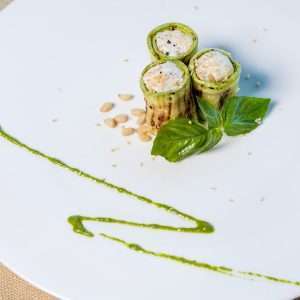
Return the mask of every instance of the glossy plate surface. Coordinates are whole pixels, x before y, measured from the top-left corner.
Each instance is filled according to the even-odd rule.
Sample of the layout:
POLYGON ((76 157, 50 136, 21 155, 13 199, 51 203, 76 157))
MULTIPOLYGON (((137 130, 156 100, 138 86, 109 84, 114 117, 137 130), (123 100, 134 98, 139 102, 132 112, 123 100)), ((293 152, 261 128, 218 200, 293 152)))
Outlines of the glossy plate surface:
MULTIPOLYGON (((210 222, 215 226, 216 232, 210 235, 176 233, 126 227, 119 225, 88 224, 88 228, 96 232, 104 232, 141 245, 152 250, 165 252, 214 264, 300 281, 299 264, 300 191, 299 92, 300 65, 299 54, 299 5, 297 1, 190 1, 134 1, 60 0, 44 1, 34 0, 16 1, 0 13, 0 125, 9 133, 33 147, 98 176, 210 222), (200 47, 219 47, 230 51, 243 67, 240 94, 273 98, 272 108, 263 125, 252 133, 244 137, 227 139, 214 151, 172 165, 161 159, 152 160, 150 153, 151 144, 141 144, 136 137, 129 138, 130 146, 120 133, 120 129, 108 129, 103 124, 103 116, 97 111, 103 101, 116 101, 116 109, 111 113, 128 112, 131 107, 143 107, 143 100, 138 83, 140 72, 149 61, 146 45, 146 34, 154 27, 169 20, 189 24, 199 35, 200 47), (127 104, 117 100, 117 93, 135 93, 135 100, 127 104)), ((23 277, 63 299, 84 300, 104 299, 108 300, 199 299, 287 300, 300 295, 300 287, 257 280, 253 281, 233 278, 137 253, 99 236, 91 239, 73 233, 67 221, 68 216, 75 214, 110 217, 178 226, 191 224, 70 173, 32 155, 0 138, 0 260, 23 277)))

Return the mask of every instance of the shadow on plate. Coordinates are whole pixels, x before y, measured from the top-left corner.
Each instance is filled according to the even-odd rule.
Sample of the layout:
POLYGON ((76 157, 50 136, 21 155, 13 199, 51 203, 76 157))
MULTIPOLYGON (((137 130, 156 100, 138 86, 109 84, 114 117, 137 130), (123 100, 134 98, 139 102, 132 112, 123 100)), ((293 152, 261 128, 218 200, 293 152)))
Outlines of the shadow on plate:
MULTIPOLYGON (((253 65, 236 51, 233 49, 223 44, 220 44, 213 47, 223 49, 231 53, 236 60, 240 62, 242 69, 239 85, 240 88, 239 95, 243 96, 264 97, 268 98, 267 89, 271 86, 270 77, 262 70, 264 69, 259 69, 253 65), (266 95, 262 96, 262 94, 263 93, 266 95)), ((277 105, 276 103, 276 99, 272 99, 267 116, 272 113, 277 105)))

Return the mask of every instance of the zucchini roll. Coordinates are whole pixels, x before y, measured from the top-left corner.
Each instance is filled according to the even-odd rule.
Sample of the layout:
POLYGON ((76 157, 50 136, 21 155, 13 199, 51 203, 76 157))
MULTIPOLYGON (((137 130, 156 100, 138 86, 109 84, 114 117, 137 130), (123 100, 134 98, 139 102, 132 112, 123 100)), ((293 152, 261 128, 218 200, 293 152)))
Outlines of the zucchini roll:
POLYGON ((164 124, 171 119, 174 119, 180 116, 184 116, 192 119, 196 115, 195 104, 191 92, 191 81, 189 72, 187 66, 180 61, 174 60, 160 60, 147 65, 142 72, 140 83, 141 88, 143 92, 146 104, 146 124, 152 128, 155 133, 164 124))
POLYGON ((238 85, 241 69, 240 64, 232 59, 231 54, 221 49, 208 48, 196 53, 190 61, 189 68, 191 74, 194 91, 197 96, 218 108, 222 107, 223 103, 230 97, 235 95, 239 89, 238 85))
POLYGON ((151 56, 153 60, 168 59, 175 59, 180 60, 187 64, 193 55, 196 53, 198 45, 198 38, 195 32, 189 27, 183 24, 177 23, 166 23, 155 28, 149 33, 147 39, 147 43, 151 56))

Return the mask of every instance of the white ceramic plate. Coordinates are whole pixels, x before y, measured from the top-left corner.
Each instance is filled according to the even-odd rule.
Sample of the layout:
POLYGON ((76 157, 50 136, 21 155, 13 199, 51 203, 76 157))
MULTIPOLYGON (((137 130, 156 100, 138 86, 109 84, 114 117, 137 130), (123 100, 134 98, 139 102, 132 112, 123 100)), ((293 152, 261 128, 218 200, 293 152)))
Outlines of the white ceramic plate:
MULTIPOLYGON (((300 26, 297 1, 191 1, 134 1, 60 0, 44 1, 36 0, 16 1, 0 14, 0 124, 6 131, 34 147, 96 175, 211 222, 217 231, 210 235, 195 235, 145 230, 115 225, 87 225, 95 232, 104 232, 139 244, 156 251, 162 251, 215 264, 296 280, 300 280, 299 261, 300 192, 299 93, 300 66, 298 30, 300 26), (104 121, 97 108, 103 101, 116 100, 116 112, 144 104, 138 84, 140 71, 150 61, 144 40, 150 28, 168 21, 186 22, 200 34, 200 47, 220 47, 230 50, 242 64, 241 94, 273 98, 273 106, 264 124, 254 132, 244 137, 226 140, 217 150, 172 165, 161 159, 153 161, 149 154, 151 144, 141 144, 134 136, 130 146, 118 131, 95 125, 104 121), (135 100, 130 104, 118 102, 116 96, 120 91, 136 94, 135 100), (252 75, 248 81, 243 78, 248 73, 252 75), (262 84, 256 88, 256 80, 262 84), (113 153, 111 148, 120 148, 113 153)), ((133 252, 111 241, 98 237, 91 239, 74 234, 66 220, 69 215, 109 216, 147 222, 163 223, 179 226, 183 221, 72 174, 28 153, 0 138, 0 259, 20 275, 41 287, 65 299, 104 299, 108 300, 125 299, 200 299, 287 300, 300 295, 300 288, 261 280, 252 281, 233 278, 133 252)))

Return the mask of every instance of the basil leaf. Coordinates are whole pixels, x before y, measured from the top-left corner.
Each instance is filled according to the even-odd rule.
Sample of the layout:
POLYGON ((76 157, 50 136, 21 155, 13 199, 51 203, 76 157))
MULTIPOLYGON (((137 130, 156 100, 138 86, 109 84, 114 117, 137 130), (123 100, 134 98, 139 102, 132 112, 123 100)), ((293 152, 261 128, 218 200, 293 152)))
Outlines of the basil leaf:
POLYGON ((205 144, 207 140, 208 131, 205 127, 200 124, 190 120, 182 118, 172 120, 162 127, 155 138, 151 152, 152 155, 158 155, 162 156, 169 161, 174 162, 179 161, 189 156, 198 152, 205 144))
POLYGON ((260 125, 268 109, 271 100, 267 98, 260 98, 241 96, 235 96, 227 100, 222 110, 222 115, 224 122, 224 130, 227 135, 232 136, 249 133, 260 125))
POLYGON ((209 129, 210 128, 220 128, 222 125, 222 117, 220 112, 212 105, 206 101, 201 99, 202 98, 197 97, 197 100, 198 104, 203 116, 207 123, 209 129))
POLYGON ((212 149, 215 145, 219 143, 222 138, 223 134, 222 129, 218 128, 208 129, 207 139, 204 145, 199 149, 198 153, 202 153, 212 149))

